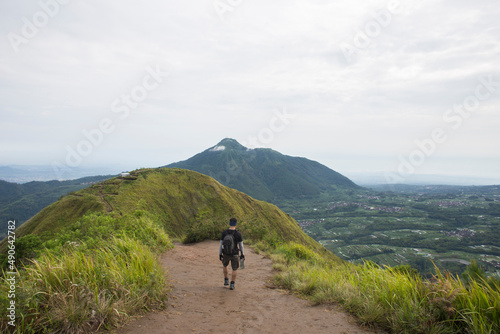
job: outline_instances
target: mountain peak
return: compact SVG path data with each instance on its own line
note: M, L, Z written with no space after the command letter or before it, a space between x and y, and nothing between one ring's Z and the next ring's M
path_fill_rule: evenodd
M211 151L222 151L227 149L228 150L246 150L246 148L237 141L235 139L229 138L225 138L222 140L216 145L209 149Z
M274 201L283 198L301 198L309 196L317 196L325 192L335 192L338 188L358 190L360 187L344 176L317 162L304 158L287 156L271 149L248 149L232 138L225 138L216 145L184 161L171 164L167 166L192 170L211 176L226 186L237 189L259 200Z

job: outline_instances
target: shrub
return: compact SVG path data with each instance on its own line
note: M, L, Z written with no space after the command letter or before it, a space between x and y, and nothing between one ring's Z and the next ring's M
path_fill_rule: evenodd
M191 224L188 228L186 232L185 236L183 240L184 243L190 243L199 242L207 239L212 240L216 240L220 239L221 234L223 230L227 228L227 224L225 220L219 221L197 221Z

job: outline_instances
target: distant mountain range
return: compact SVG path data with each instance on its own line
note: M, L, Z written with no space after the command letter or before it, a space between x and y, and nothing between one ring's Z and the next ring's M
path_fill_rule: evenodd
M464 186L483 186L500 184L499 178L484 176L483 177L467 175L456 175L434 174L417 174L415 173L404 178L400 184L421 186L432 185ZM382 186L386 185L390 187L397 184L392 180L387 178L387 172L381 172L373 171L371 172L349 172L349 178L353 180L355 183L364 187L369 187L374 185L378 186Z
M110 165L92 166L85 166L61 168L60 170L56 170L53 166L49 165L0 165L0 180L18 183L24 183L33 181L72 180L99 175L116 175L121 172L130 168L115 164L108 164Z
M233 139L226 138L214 146L184 161L173 163L166 166L193 170L211 176L224 185L241 191L257 199L271 202L283 198L296 198L316 196L324 192L334 191L339 188L346 189L362 189L351 180L337 172L315 161L300 157L291 157L270 149L259 148L251 149L245 147Z

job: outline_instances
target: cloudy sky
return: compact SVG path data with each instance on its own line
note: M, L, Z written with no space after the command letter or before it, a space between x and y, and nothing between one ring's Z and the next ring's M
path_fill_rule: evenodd
M151 1L43 0L31 1L3 0L0 4L0 144L0 165L25 164L47 164L59 168L117 164L124 168L154 167L185 159L216 144L225 137L231 137L248 147L269 147L288 155L308 157L350 177L364 173L381 173L387 182L403 182L414 174L472 176L500 182L500 8L497 1L435 0L337 1L315 0L231 0Z

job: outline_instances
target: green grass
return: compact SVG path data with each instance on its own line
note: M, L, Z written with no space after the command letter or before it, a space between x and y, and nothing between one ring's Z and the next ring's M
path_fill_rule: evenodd
M79 333L111 328L135 313L153 308L162 307L167 297L167 285L164 272L158 261L158 253L172 247L171 241L156 221L145 212L138 211L130 215L116 218L108 214L91 213L64 229L54 238L41 243L30 243L34 248L25 252L35 257L19 267L16 285L16 327L9 326L7 318L2 318L0 325L1 332L34 333L52 332ZM5 309L8 305L8 285L4 275L0 282L0 308Z
M498 286L484 280L474 280L467 286L458 278L443 274L437 270L434 280L424 280L413 272L404 268L382 268L372 262L365 262L362 266L348 263L335 264L293 243L284 244L273 250L271 256L279 272L275 278L276 284L306 297L316 303L339 303L348 311L356 316L361 324L381 328L393 333L498 333L500 329L500 295Z

